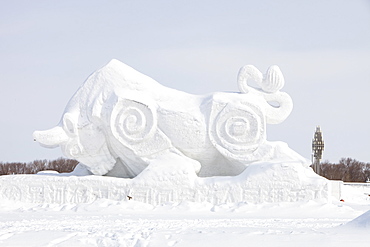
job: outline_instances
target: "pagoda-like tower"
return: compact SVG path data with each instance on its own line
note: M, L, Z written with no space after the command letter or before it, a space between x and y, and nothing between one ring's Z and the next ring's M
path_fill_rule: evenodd
M320 126L317 126L316 129L312 143L312 149L314 161L313 164L313 169L316 173L320 175L321 171L320 166L320 160L322 159L322 155L324 148L324 143Z

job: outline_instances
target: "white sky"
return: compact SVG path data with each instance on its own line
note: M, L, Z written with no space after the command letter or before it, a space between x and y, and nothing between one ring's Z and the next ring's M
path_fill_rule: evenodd
M40 159L52 159L62 156L60 149L46 149L33 142L32 131L51 128L57 124L70 97L90 74L114 58L119 60L154 78L163 85L195 94L203 94L215 91L237 91L236 79L239 68L247 64L253 64L264 72L270 65L277 64L281 69L287 81L283 90L290 94L294 103L293 112L285 122L279 125L268 125L268 139L285 141L292 148L308 159L311 155L311 141L317 124L321 126L326 145L323 159L336 162L342 157L349 157L370 163L370 0L313 0L309 1L271 0L202 1L198 0L156 1L129 0L113 1L82 0L76 1L26 1L2 1L0 13L0 132L2 139L0 143L0 161L7 162Z

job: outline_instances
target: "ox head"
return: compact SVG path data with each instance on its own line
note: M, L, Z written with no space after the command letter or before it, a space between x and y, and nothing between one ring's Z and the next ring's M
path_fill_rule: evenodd
M115 166L116 160L112 155L108 147L103 129L99 124L89 122L81 123L76 114L65 112L59 125L51 129L43 131L34 131L33 136L35 141L39 142L41 146L51 148L60 147L64 155L70 158L77 160L86 166L93 174L100 175L104 175Z
M70 158L75 159L82 163L94 174L99 175L103 175L112 170L121 157L119 150L123 150L130 155L130 151L126 150L123 144L130 146L130 141L135 143L135 138L139 138L146 133L152 135L152 126L148 130L144 129L143 134L137 132L139 128L144 123L139 118L142 116L152 116L150 108L146 109L144 105L128 100L120 101L115 91L123 92L141 90L145 87L145 83L150 85L150 87L157 84L154 80L136 71L130 67L114 59L105 66L91 75L78 90L67 105L61 120L57 126L51 129L43 131L35 131L33 135L35 141L39 142L41 146L51 148L60 147L64 155ZM125 133L129 134L126 141ZM139 124L139 127L135 126L135 122ZM115 128L118 122L119 126ZM147 123L143 126L149 126ZM127 115L127 119L123 118Z
M93 116L92 112L95 105L100 106L95 102L102 101L102 96L105 92L101 77L106 77L106 73L110 71L112 66L108 65L92 74L78 90L68 103L58 125L51 129L43 131L34 131L33 136L35 141L39 142L41 146L51 148L60 147L64 155L70 158L75 159L86 166L93 174L100 175L104 175L114 167L116 160L109 150L107 140L102 123L98 118Z

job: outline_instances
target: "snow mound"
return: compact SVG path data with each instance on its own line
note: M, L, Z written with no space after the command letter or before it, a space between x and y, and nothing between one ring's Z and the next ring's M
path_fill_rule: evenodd
M163 159L151 165L135 178L129 179L101 176L70 176L53 174L49 175L12 175L0 177L0 198L10 200L32 203L89 203L101 199L107 199L115 201L133 201L155 205L172 202L177 203L186 201L198 203L208 203L214 205L243 202L256 204L261 203L316 201L327 202L330 197L330 183L325 179L315 174L311 168L307 168L298 163L290 162L269 162L253 164L241 174L237 176L213 177L199 178L187 162L176 164L177 170L169 170L168 166L175 165L168 160Z
M346 226L351 227L362 228L366 229L370 229L370 210L366 212L353 220L346 224Z

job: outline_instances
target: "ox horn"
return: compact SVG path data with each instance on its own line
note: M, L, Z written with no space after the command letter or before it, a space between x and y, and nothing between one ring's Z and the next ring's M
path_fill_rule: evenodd
M34 141L38 141L41 146L49 148L53 148L58 146L68 140L68 137L66 133L63 129L62 127L58 126L51 129L43 131L35 131L33 134Z

